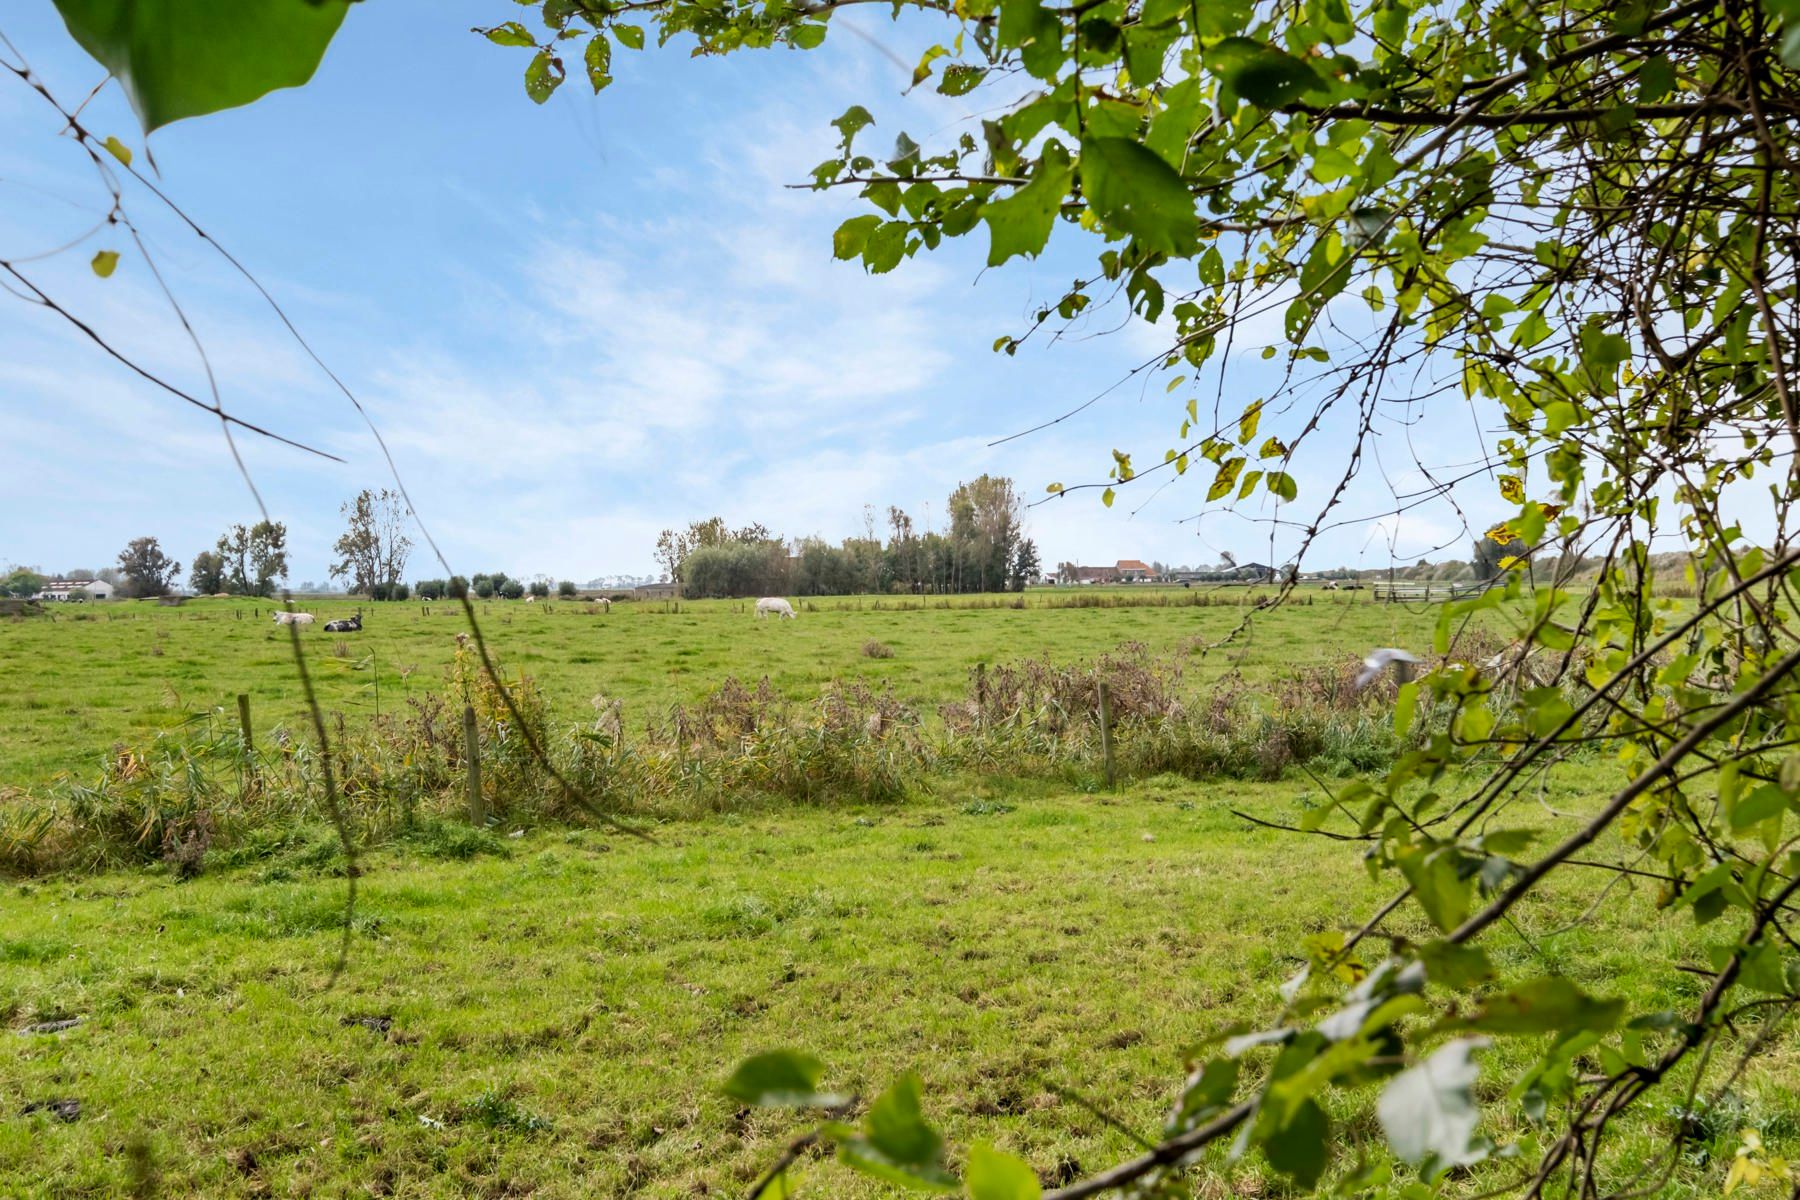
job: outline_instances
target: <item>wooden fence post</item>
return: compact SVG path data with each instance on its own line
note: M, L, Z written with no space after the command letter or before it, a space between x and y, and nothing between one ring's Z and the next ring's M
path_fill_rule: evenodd
M486 814L481 785L479 753L479 739L476 715L472 705L465 705L463 716L463 727L465 743L467 802L470 822L478 827L486 827Z
M1109 685L1102 679L1097 684L1103 767L1105 785L1110 791L1115 785L1115 764L1112 733L1112 718Z
M976 676L977 728L985 728L988 690L987 689L987 671L985 662L977 663Z
M248 694L240 693L236 698L240 726L244 750L249 753L253 748L252 725L250 711L250 699Z

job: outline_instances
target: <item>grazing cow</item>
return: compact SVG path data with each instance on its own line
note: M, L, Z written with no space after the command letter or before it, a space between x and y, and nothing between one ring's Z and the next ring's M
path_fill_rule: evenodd
M610 613L611 601L609 597L600 597L595 601L605 613Z
M758 619L763 619L771 615L781 618L796 619L796 614L790 603L785 598L771 597L766 597L758 600L755 607L755 614Z
M531 594L524 597L524 602L529 604L536 602L538 598L536 594Z
M362 631L362 624L359 614L348 618L333 620L326 623L324 627L326 632L337 633Z
M316 619L313 614L301 612L292 612L284 610L277 610L274 615L275 625L289 625L304 626L313 624Z

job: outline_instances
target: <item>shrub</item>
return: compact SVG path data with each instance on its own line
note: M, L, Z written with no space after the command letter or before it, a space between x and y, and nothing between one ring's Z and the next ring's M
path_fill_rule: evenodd
M879 640L871 639L862 645L862 654L866 657L880 659L892 658L894 654L893 649Z
M567 580L563 580L558 583L557 588L557 594L563 598L574 598L577 594L577 588L574 582Z

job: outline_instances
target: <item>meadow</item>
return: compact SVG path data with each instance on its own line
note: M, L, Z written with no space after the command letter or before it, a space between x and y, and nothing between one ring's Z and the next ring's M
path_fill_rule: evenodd
M1339 926L1382 900L1348 846L1246 825L1232 808L1292 818L1304 784L1209 784L1159 777L1104 796L992 781L911 805L800 809L663 826L652 844L593 829L532 829L516 840L435 824L365 859L346 974L329 983L345 915L343 865L328 829L313 829L260 859L186 881L146 872L21 884L0 903L0 1036L0 1194L27 1198L143 1194L187 1196L738 1197L804 1125L794 1114L741 1109L718 1086L742 1056L772 1048L806 1048L827 1062L829 1086L868 1096L911 1067L923 1074L926 1114L958 1146L987 1139L1028 1159L1046 1182L1065 1181L1123 1158L1160 1127L1194 1043L1234 1020L1266 1019L1308 933ZM1581 986L1646 1007L1691 1005L1703 980L1661 968L1699 954L1689 916L1653 910L1649 892L1627 888L1597 915L1557 892L1530 903L1489 949L1503 965L1567 972ZM1714 1193L1743 1126L1782 1146L1800 1124L1799 1063L1783 1041L1737 1085L1740 1106L1697 1122L1668 1196ZM1256 1197L1286 1190L1257 1155L1231 1162L1211 1153L1197 1195ZM897 1192L816 1157L802 1161L803 1194L863 1199ZM1634 1127L1620 1170L1683 1127L1660 1112ZM1342 1137L1379 1147L1371 1114L1346 1102ZM1490 1053L1521 1063L1538 1039L1510 1039ZM1530 1135L1510 1114L1483 1128L1498 1139ZM1584 796L1558 787L1541 800L1578 809ZM81 1107L68 1122L47 1105L71 1099ZM81 1018L57 1033L31 1027Z
M718 1085L746 1054L795 1047L825 1059L829 1087L869 1097L907 1068L922 1073L927 1114L958 1147L985 1139L1028 1159L1048 1186L1107 1166L1156 1134L1198 1042L1233 1022L1266 1019L1312 934L1359 920L1385 899L1349 845L1252 823L1294 824L1357 752L1391 753L1390 688L1347 698L1335 684L1374 645L1428 648L1435 612L1328 594L1265 612L1253 592L1060 592L933 601L809 600L795 622L756 621L744 603L477 605L493 654L542 713L566 769L607 798L611 780L676 780L703 805L629 807L640 839L552 805L505 807L511 783L547 790L495 740L495 823L475 829L463 818L454 752L416 734L421 709L469 684L460 611L440 603L369 605L363 634L300 633L336 741L358 854L354 869L319 806L287 634L253 601L101 605L0 625L0 701L11 716L0 743L0 806L119 811L146 853L20 874L0 904L0 1196L740 1196L802 1126L793 1114L742 1109ZM1640 1009L1691 1007L1708 948L1691 921L1628 876L1602 909L1558 879L1489 945L1500 966L1553 972ZM1736 1084L1728 1111L1637 1116L1613 1166L1622 1173L1677 1135L1687 1140L1668 1195L1715 1191L1744 1127L1782 1148L1800 1134L1800 1071L1791 1039L1777 1040ZM1122 783L1103 786L1085 714L1049 729L1061 688L1107 669L1119 685ZM1621 781L1603 756L1578 755L1514 817L1547 835L1569 827ZM1255 1197L1287 1190L1258 1155L1234 1161L1211 1151L1196 1195ZM1266 756L1267 743L1295 735L1296 703L1354 737L1312 760ZM801 1164L807 1194L871 1199L894 1191L812 1156ZM1028 717L967 710L978 667L986 687L1045 684ZM1340 1135L1381 1154L1369 1105L1343 1101ZM248 757L234 741L236 693L251 694L258 750ZM595 695L617 701L632 738L595 732ZM1261 712L1225 752L1187 742ZM1498 1140L1532 1136L1514 1104L1483 1129ZM911 732L864 728L896 704L919 712ZM1538 1048L1523 1038L1489 1052L1516 1067ZM305 604L323 620L357 607L338 599ZM721 686L768 677L768 693Z
M1352 664L1377 644L1428 648L1435 611L1369 601L1369 593L1307 594L1297 604L1256 612L1260 594L1245 588L1043 590L1012 596L905 598L846 597L805 600L796 621L757 621L744 601L616 603L608 613L580 602L476 602L491 652L504 667L531 675L562 719L592 719L594 696L621 701L626 724L640 726L676 703L692 703L730 677L753 683L767 676L774 691L795 701L814 700L829 683L857 680L891 691L903 703L930 708L963 694L974 667L1031 658L1073 663L1131 643L1189 659L1188 678L1197 685L1234 671L1257 683L1301 668ZM0 786L31 787L61 775L92 777L115 743L136 747L216 712L236 721L235 696L248 694L258 738L310 728L286 630L273 626L270 602L204 599L169 608L142 601L53 608L52 618L0 619L0 708L9 718L0 731ZM301 602L321 622L301 631L302 645L323 709L353 721L402 710L407 699L445 692L464 617L454 602L359 604L341 597ZM322 622L361 610L366 620L361 634L326 634ZM879 642L892 657L869 657L864 647Z

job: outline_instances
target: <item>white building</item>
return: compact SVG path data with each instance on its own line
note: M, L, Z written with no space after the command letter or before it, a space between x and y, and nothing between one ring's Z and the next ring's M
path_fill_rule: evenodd
M111 600L115 594L114 586L100 579L83 581L59 580L49 581L35 598L42 601L67 601L75 599Z

